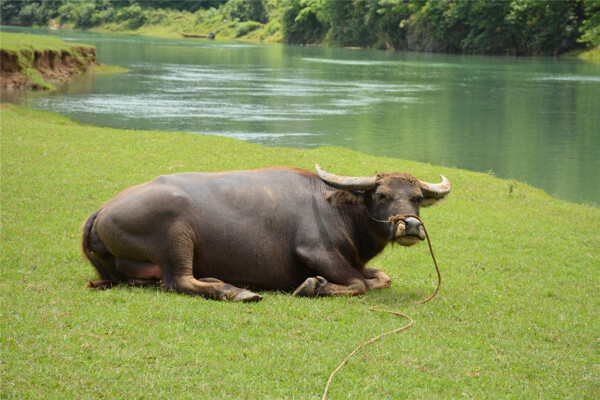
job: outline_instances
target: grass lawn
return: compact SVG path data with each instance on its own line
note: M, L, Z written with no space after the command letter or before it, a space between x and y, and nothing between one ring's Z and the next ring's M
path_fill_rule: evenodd
M1 48L8 51L18 52L21 51L43 51L48 50L57 51L71 51L75 48L85 47L90 48L94 48L94 46L71 42L67 42L62 39L56 37L46 36L15 33L10 33L2 32L0 37L1 39Z
M406 323L396 316L368 311L371 306L408 313L416 321L413 327L364 347L335 377L329 392L329 399L539 399L595 399L600 392L600 208L561 201L522 183L457 169L366 155L335 147L302 150L263 147L225 138L178 133L130 131L84 126L57 115L2 105L1 112L1 275L0 398L88 399L99 398L319 399L332 370L361 342ZM440 172L450 178L454 188L448 199L422 213L441 267L443 282L439 295L428 304L415 304L435 290L436 276L426 243L409 248L391 247L372 262L392 277L392 287L360 297L295 298L285 293L261 293L266 299L256 304L227 303L147 289L120 286L103 292L83 288L96 275L79 251L80 228L85 218L122 189L159 175L187 171L214 171L283 165L312 169L316 162L334 174L365 175L380 171L406 171L425 181L437 181Z

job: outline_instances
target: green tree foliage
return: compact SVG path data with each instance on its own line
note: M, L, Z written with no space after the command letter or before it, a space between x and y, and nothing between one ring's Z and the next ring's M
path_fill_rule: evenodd
M404 35L404 31L401 27L402 22L410 16L410 8L407 2L400 0L382 0L380 1L369 1L367 4L367 12L366 17L373 29L377 40L373 46L376 48L394 49L403 47Z
M471 53L504 54L556 54L576 47L583 13L582 8L583 1L543 1L533 0L507 1L459 1L429 0L400 25L406 28L406 48L416 50Z
M265 7L264 2L260 0L229 0L224 6L227 14L229 14L231 19L242 22L253 21L261 23L265 23L268 22L268 16Z
M170 9L182 11L196 12L201 9L207 9L213 7L218 7L228 2L225 0L152 0L137 1L143 7L148 7L156 9Z
M48 0L44 1L38 0L0 0L0 23L5 24L29 26L35 25L38 26L43 26L47 24L49 20L56 17L58 8L64 3L64 0Z
M84 29L112 22L121 23L125 29L137 29L147 21L149 9L168 9L193 12L203 9L224 5L227 0L114 0L0 0L0 24L30 26L34 25L45 26L52 19L58 18L61 23L70 24L76 28Z
M283 35L285 43L292 44L297 44L320 43L327 33L329 29L329 25L325 18L323 6L324 0L289 0L286 5L282 18Z
M514 45L517 54L557 54L571 49L576 45L581 21L579 13L582 2L555 1L541 2L530 0L520 2L510 2L511 7L506 15L505 19L512 32L510 44Z
M354 2L332 1L326 1L324 7L330 26L329 35L332 40L343 46L363 46L373 41L372 34L369 29L369 25L366 16L366 2L361 0Z
M600 46L600 1L594 0L583 0L584 12L584 17L580 29L581 36L578 40L583 43L593 46Z
M284 42L291 44L314 44L325 43L344 46L478 54L553 55L574 49L600 45L600 0L546 1L530 0L495 1L483 0L272 0L9 0L0 0L0 22L4 24L45 26L53 19L80 29L114 23L120 28L134 30L145 24L152 24L172 12L206 13L206 9L213 8L227 20L239 23L235 34L242 36L267 24L270 29L281 29Z
M506 54L542 54L553 55L576 48L582 43L593 45L600 41L600 2L587 0L567 1L516 0L512 1L464 0L356 0L349 2L330 0L321 0L321 7L325 11L322 25L328 25L329 29L325 36L334 43L344 46L381 47L413 50L467 53ZM302 15L303 7L314 8L309 1L294 1L292 7L295 15ZM289 44L294 42L287 39L294 35L284 35Z

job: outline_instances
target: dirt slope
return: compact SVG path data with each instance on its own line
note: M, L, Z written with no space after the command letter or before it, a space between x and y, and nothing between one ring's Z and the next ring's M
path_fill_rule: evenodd
M19 50L15 51L0 49L0 88L22 88L47 89L52 87L49 83L53 85L59 84L69 81L74 76L97 64L96 59L95 49L91 47L74 47L71 51L61 50Z

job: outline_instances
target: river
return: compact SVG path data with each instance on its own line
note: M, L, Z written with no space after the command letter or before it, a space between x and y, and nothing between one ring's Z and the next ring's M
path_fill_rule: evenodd
M306 148L327 145L338 145L366 153L484 172L529 183L561 198L576 202L599 205L600 198L600 66L582 61L551 58L473 56L252 44L191 39L161 39L124 35L9 27L2 27L2 31L47 34L96 46L98 62L126 67L131 71L125 74L86 75L52 93L27 93L17 96L3 94L3 101L12 101L28 107L53 111L88 124L120 128L177 131L226 136L264 145Z

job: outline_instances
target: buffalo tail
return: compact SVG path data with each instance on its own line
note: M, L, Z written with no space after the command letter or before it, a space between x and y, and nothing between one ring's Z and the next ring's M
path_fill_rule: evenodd
M101 208L88 217L82 228L82 249L85 256L95 268L98 272L102 281L94 282L90 281L87 287L91 288L102 289L112 286L118 282L113 276L93 253L90 247L89 241L92 229L95 221L102 208Z

